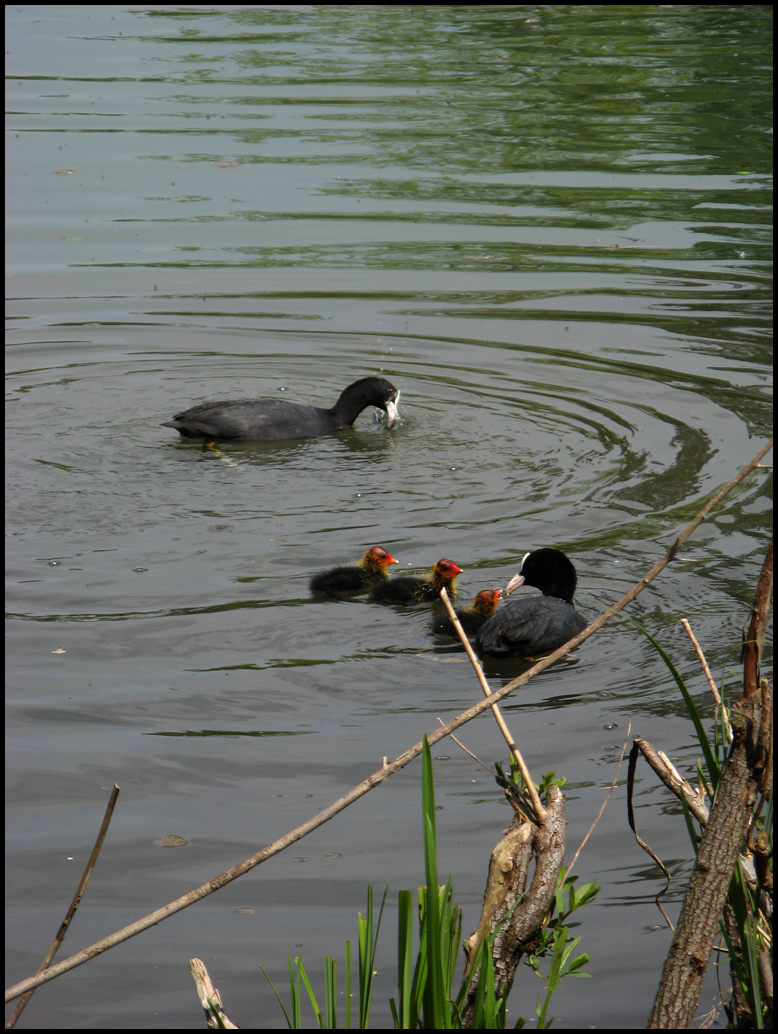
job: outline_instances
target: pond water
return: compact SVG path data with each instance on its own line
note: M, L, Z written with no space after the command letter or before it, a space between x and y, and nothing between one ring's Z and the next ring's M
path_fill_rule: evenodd
M460 599L507 582L527 550L552 544L570 553L579 572L578 607L591 619L642 577L711 494L757 453L771 431L771 6L575 7L35 7L7 8L7 482L9 983L33 973L58 927L88 857L114 781L123 788L106 843L60 956L64 958L214 876L295 827L481 696L470 665L452 641L429 634L430 608L380 607L363 598L321 602L308 592L310 575L380 544L413 569L447 556L461 566ZM390 889L379 952L373 1024L388 1027L395 984L396 891L423 882L419 763L414 763L323 828L206 901L37 991L20 1024L30 1027L187 1028L203 1023L187 960L202 957L235 1023L276 1028L283 1017L258 965L283 982L287 953L300 954L320 989L323 954L343 958L369 883ZM566 777L568 859L596 816L630 726L691 775L699 754L690 720L661 660L625 616L507 700L502 711L536 779L551 769ZM737 693L740 641L771 529L771 471L757 470L738 486L630 610L672 655L711 724L714 708L680 618L689 618L716 677ZM558 1027L644 1026L671 937L652 901L664 880L627 828L623 766L620 784L576 867L603 886L579 927L592 980L564 980L550 1010ZM324 439L205 448L158 425L196 401L263 395L329 406L349 382L372 373L388 377L402 392L397 428L366 411L351 429ZM453 742L435 748L440 874L451 872L467 935L478 920L490 852L511 815L498 786ZM638 829L674 873L668 911L677 916L692 854L677 802L643 769L637 789ZM507 753L487 715L462 730L462 742L489 765ZM522 966L508 1015L534 1017L538 979ZM496 688L521 670L515 662L486 664ZM699 1014L715 1005L715 974L709 974ZM179 850L155 846L167 834L187 840Z

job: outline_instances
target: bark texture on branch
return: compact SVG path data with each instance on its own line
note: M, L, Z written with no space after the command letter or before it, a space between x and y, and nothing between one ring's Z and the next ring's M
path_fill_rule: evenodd
M482 938L491 934L517 901L522 901L498 933L491 948L495 974L495 989L498 995L508 995L523 954L532 949L553 901L564 857L565 843L565 816L564 797L558 787L551 785L546 794L546 821L543 828L528 822L509 832L492 853L481 919L475 932L465 943L468 973ZM463 1008L463 1025L468 1029L472 1023L476 989L475 972ZM536 856L535 872L525 898L521 900L526 888L532 853Z
M699 822L701 826L705 826L709 819L709 810L699 790L678 774L676 770L672 768L661 754L647 741L641 738L635 738L633 742L633 751L638 752L643 756L653 770L665 784L679 799L684 796L691 813Z
M768 546L756 593L747 635L743 650L744 676L744 696L747 698L757 691L761 654L769 615L771 591L773 578L773 541L771 540Z
M204 1011L208 1029L243 1029L231 1021L224 1013L221 999L218 989L214 988L207 970L203 962L197 958L191 958L190 963L190 970L196 985L198 996Z
M732 876L746 834L767 758L764 750L762 723L771 721L771 694L769 712L763 715L761 694L754 694L747 700L740 700L733 709L732 726L734 737L730 755L724 768L710 813L710 817L701 839L697 857L672 944L664 965L661 982L648 1023L649 1028L679 1029L688 1027L695 1013L715 935L718 931Z

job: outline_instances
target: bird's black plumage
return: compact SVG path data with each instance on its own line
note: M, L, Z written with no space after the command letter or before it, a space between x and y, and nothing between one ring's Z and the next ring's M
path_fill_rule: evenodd
M403 575L390 578L373 586L370 595L371 599L379 602L402 603L415 603L434 600L439 597L441 588L445 587L450 595L455 595L456 577L463 570L453 562L447 559L441 559L425 576Z
M501 657L538 657L553 651L583 630L588 623L572 604L578 578L574 566L567 556L560 550L545 548L529 553L524 557L519 574L510 584L513 588L525 584L539 588L543 595L509 600L479 628L476 634L476 649L482 655Z
M375 546L365 552L358 562L339 566L317 574L311 579L310 586L312 592L332 595L342 593L353 593L364 592L377 582L388 577L387 567L398 562L390 553L381 547Z
M212 402L192 407L160 425L175 428L182 436L215 440L269 441L294 439L331 433L351 424L364 409L372 405L386 410L391 423L397 416L396 404L400 393L387 379L375 377L367 377L354 382L343 391L335 404L329 409L294 403L274 398L242 399Z

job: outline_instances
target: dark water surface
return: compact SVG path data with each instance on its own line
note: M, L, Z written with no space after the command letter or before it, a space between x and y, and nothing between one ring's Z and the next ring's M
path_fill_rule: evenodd
M550 544L567 550L579 569L578 607L591 618L643 576L710 494L756 454L770 432L771 328L772 9L768 6L124 8L94 6L7 7L8 390L7 394L9 983L34 971L57 928L90 852L113 781L123 789L103 853L61 954L69 955L233 865L306 819L481 695L469 664L450 641L429 635L430 611L310 598L310 574L383 544L407 567L427 567L444 555L461 565L460 597L506 583L526 550ZM419 764L413 764L328 825L213 897L35 993L22 1027L187 1028L203 1023L187 960L203 958L235 1023L272 1029L283 1019L257 965L283 981L287 952L301 955L320 989L323 954L343 957L369 882L391 894L422 882ZM503 711L536 779L551 769L567 777L568 858L596 815L629 725L692 774L700 749L664 664L624 618L507 701ZM771 473L758 470L738 487L630 611L663 642L712 722L709 692L679 619L689 618L716 676L736 693L740 639L771 529ZM664 881L628 829L622 784L576 866L604 886L580 927L592 980L564 981L550 1008L558 1027L644 1025L670 939L652 900ZM199 400L266 395L329 405L352 379L380 372L401 389L401 425L391 430L368 410L351 429L322 440L200 448L159 423ZM452 871L467 934L477 922L490 851L511 816L496 784L452 743L436 747L440 873ZM676 916L692 854L677 802L643 770L637 796L639 830L676 875L668 910ZM383 923L373 1023L391 1026L387 1000L395 991L395 911ZM490 717L465 728L461 739L488 764L507 755ZM532 1017L540 983L523 968L510 1001L510 1016ZM487 664L496 687L518 673L514 663ZM699 1010L707 1013L717 995L711 974ZM169 833L189 842L178 850L154 846Z

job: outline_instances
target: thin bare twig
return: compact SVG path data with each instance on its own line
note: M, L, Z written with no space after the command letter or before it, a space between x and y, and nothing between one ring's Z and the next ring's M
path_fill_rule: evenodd
M94 847L80 880L76 892L57 933L38 969L38 973L47 969L59 949L84 893L92 871L95 865L106 836L120 790L119 786L114 784ZM6 1029L12 1029L35 991L34 986L21 997L21 998L5 1025Z
M494 776L494 770L480 759L471 751L452 733L450 737L460 748L491 775ZM444 724L440 717L436 717L439 725L443 726Z
M694 647L710 686L716 705L720 709L726 735L729 743L732 743L732 733L727 712L723 705L719 692L711 673L703 652L691 628L690 624L686 618L682 618L681 623L688 635Z
M662 871L666 880L665 887L655 897L655 903L663 916L670 930L674 932L675 928L661 903L660 898L666 894L669 889L671 881L670 873L662 861L650 847L637 833L633 807L633 795L635 774L638 757L641 752L640 742L636 738L630 752L627 782L627 797L628 821L638 844L656 863Z
M568 877L577 859L586 843L599 821L617 784L621 766L628 744L631 731L631 719L630 719L625 741L622 747L616 773L598 813L575 853L571 862L565 872L565 878Z
M503 718L498 706L494 704L491 708L499 728L504 737L509 748L519 767L539 825L544 825L546 818L546 810L542 803L530 773L518 748ZM490 696L491 692L480 665L450 601L445 586L440 590L440 597L446 607L453 625L463 644L485 695Z
M380 769L327 808L243 862L154 912L42 972L27 978L6 989L6 1002L84 963L209 895L301 839L412 761L423 750L420 742ZM537 663L528 671L464 712L430 735L428 741L431 746L482 713L566 655L606 623L638 595L675 556L680 546L726 494L750 473L772 446L772 437L754 459L717 493L709 501L676 540L667 553L629 592L578 635Z
M516 813L520 814L522 819L532 823L536 822L536 816L530 799L525 791L519 791L517 787L505 788L504 789L506 797ZM452 733L450 737L457 745L488 773L492 778L496 778L496 773L494 769L487 765L471 751ZM442 720L438 717L439 725L443 725Z
M717 706L721 706L721 697L702 650L692 630L689 622L686 618L682 618L681 623L690 639L694 647L708 681Z

